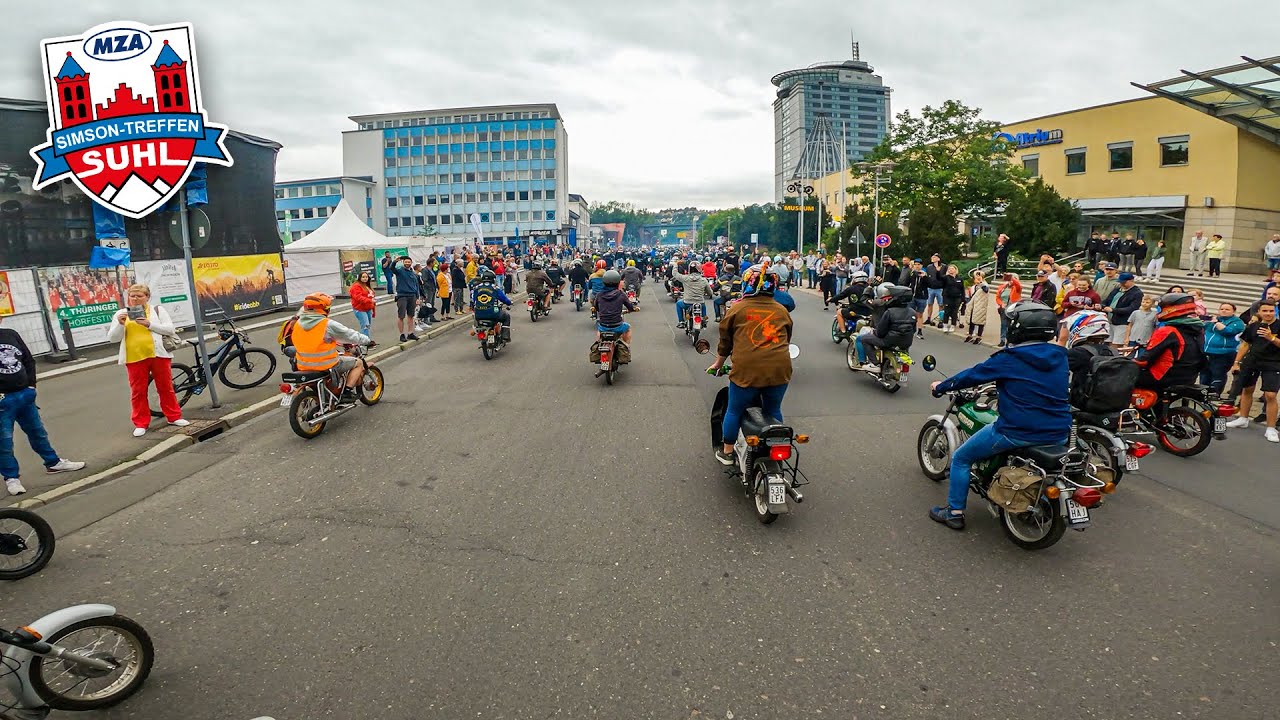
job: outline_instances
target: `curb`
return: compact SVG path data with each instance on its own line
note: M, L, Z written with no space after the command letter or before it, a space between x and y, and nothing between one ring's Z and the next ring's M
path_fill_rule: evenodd
M20 509L34 509L47 505L56 500L109 481L175 453L188 446L196 444L196 438L188 434L168 438L143 452L133 459L127 460L97 473L60 486L11 505ZM417 341L398 343L368 356L371 361L377 361L409 350L453 330L470 324L470 315L446 323L442 323ZM221 417L214 422L229 429L243 424L280 406L279 396L273 396Z

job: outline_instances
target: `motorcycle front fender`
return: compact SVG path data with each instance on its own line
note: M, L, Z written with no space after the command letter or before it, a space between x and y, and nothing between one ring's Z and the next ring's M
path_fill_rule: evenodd
M84 604L61 609L44 616L27 626L38 633L44 638L48 638L66 627L85 620L112 616L116 614L116 607L104 604ZM36 708L44 707L45 703L33 689L29 680L30 660L35 656L29 650L7 645L3 657L18 662L19 668L16 673L0 676L0 683L4 683L19 700L19 707Z
M963 442L960 431L953 418L947 415L935 414L926 419L935 421L941 424L947 437L948 443L953 454L958 449Z

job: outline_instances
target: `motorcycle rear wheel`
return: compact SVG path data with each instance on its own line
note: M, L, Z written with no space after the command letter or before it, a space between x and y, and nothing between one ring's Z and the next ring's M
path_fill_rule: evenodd
M928 479L938 482L946 478L949 472L950 458L953 450L950 446L944 427L939 421L932 419L926 421L919 432L917 446L917 457L923 473ZM939 458L934 455L944 446L947 452Z
M43 518L29 511L10 507L0 509L0 580L16 580L36 574L48 564L55 550L56 540L53 530Z
M1203 452L1212 442L1212 426L1210 420L1190 407L1180 406L1167 409L1164 423L1158 425L1156 429L1160 444L1167 452L1180 457L1189 457ZM1191 444L1186 446L1174 444L1173 440L1196 440ZM1198 436L1188 431L1193 425Z
M1044 549L1056 544L1062 537L1066 529L1066 520L1057 510L1056 503L1041 496L1037 510L1017 514L999 510L1002 527L1009 540L1022 549L1030 551Z
M495 350L489 347L487 343L481 345L482 354L485 360L491 360L495 354Z
M320 403L315 387L305 387L294 397L289 408L289 418L290 426L294 433L300 437L307 440L313 439L321 434L325 428L326 422L322 422L308 426L306 421L320 413Z
M768 510L768 488L767 483L760 483L751 496L754 511L758 520L763 524L768 525L777 520L778 515ZM766 472L766 466L764 460L757 460L753 470L753 476L748 479L748 489Z

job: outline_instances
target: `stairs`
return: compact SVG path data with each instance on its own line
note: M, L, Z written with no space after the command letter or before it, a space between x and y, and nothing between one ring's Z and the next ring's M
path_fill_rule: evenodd
M1158 283L1148 282L1139 282L1145 293L1161 292L1177 283L1189 291L1196 288L1204 292L1206 309L1212 314L1216 312L1218 305L1223 302L1230 302L1236 305L1238 312L1242 312L1251 304L1261 298L1264 281L1257 275L1224 274L1220 277L1188 277L1185 272L1177 269L1166 269Z

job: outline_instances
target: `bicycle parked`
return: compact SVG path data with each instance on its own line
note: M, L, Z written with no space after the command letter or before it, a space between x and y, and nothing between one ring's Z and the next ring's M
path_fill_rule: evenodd
M226 386L237 389L249 389L262 384L273 375L277 362L275 355L267 349L250 345L248 333L239 327L229 318L223 318L214 323L222 342L210 355L211 372L207 374L205 367L196 352L194 368L176 361L172 363L172 375L175 393L180 406L184 406L193 394L202 394L208 386L210 375L216 375ZM152 417L164 417L153 385L148 395ZM198 345L194 340L184 340L192 349Z

